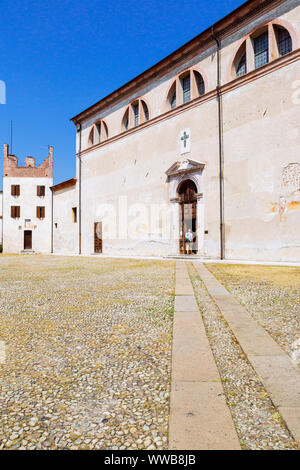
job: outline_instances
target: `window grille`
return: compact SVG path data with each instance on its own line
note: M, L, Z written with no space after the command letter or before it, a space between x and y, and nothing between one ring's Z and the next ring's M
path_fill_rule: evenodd
M190 79L190 75L186 75L188 76L183 77L182 81L183 95L183 103L190 101L191 97Z
M205 94L205 86L203 78L201 75L198 75L197 78L197 82L198 92L199 96L201 96Z
M268 32L266 32L254 39L254 46L255 64L255 68L258 68L268 63L269 59L268 44Z
M144 113L146 122L147 121L149 120L149 111L147 106L145 102L142 102Z
M139 125L139 105L138 103L133 105L134 119L134 125L137 126Z
M176 92L175 90L171 97L170 101L170 105L171 109L174 109L176 106Z
M282 28L278 28L277 33L278 43L278 47L279 55L282 56L292 51L292 42L291 37L287 30L286 30Z
M240 60L237 66L236 71L236 76L239 77L240 77L246 74L247 73L246 60L246 54L244 54Z

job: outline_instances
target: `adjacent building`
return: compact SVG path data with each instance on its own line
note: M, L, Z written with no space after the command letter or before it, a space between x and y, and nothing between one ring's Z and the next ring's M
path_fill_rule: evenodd
M19 166L17 157L9 154L9 146L5 143L3 155L3 250L8 253L13 252L31 251L35 252L48 253L51 251L51 227L52 195L51 188L53 184L53 148L49 146L49 151L48 156L41 165L36 166L34 157L29 156L25 158L25 166Z

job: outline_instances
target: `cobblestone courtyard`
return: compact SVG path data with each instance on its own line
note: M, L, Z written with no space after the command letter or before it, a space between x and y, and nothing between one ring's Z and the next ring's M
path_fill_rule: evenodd
M174 283L174 262L112 260L85 258L69 258L38 256L2 256L0 261L0 341L5 345L6 361L0 365L0 398L1 404L0 427L0 448L21 449L108 449L167 448L168 425Z
M299 268L210 264L206 267L217 277L210 281L202 264L176 262L176 291L175 286L175 261L166 261L15 255L0 255L0 449L167 449L178 442L184 442L197 448L228 448L228 438L220 423L227 423L234 448L251 449L294 449L300 447L294 436L299 434L299 424L288 414L286 423L274 401L274 382L264 385L248 353L242 349L243 337L234 323L232 329L224 316L227 312L207 289L218 279L247 311L247 334L252 348L257 347L256 329L262 327L276 343L276 354L284 361L285 350L295 365L288 365L290 379L298 375L296 345L299 335ZM277 366L272 369L277 388L289 390L295 417L299 410L297 384L282 380ZM234 319L239 321L240 310L236 308ZM191 392L196 385L198 391L194 398ZM202 386L207 387L207 393L201 395ZM218 414L214 408L216 402L220 408ZM256 320L255 327L251 326L252 317Z

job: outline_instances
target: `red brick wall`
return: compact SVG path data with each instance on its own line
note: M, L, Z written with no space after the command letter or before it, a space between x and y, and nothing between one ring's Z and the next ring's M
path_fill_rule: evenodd
M53 178L53 147L49 146L48 156L39 166L35 167L35 161L33 157L26 157L25 162L25 167L18 167L18 158L13 155L9 155L9 145L4 143L3 154L3 177L46 177Z

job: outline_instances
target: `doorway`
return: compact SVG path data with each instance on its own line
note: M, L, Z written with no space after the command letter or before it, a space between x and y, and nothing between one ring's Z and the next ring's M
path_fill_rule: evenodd
M95 222L94 225L94 253L102 253L102 222Z
M179 211L179 250L180 254L197 254L197 188L194 182L190 180L186 180L181 183L178 189L179 203L180 210Z
M24 233L24 250L31 250L32 248L32 231L30 230L25 230Z

